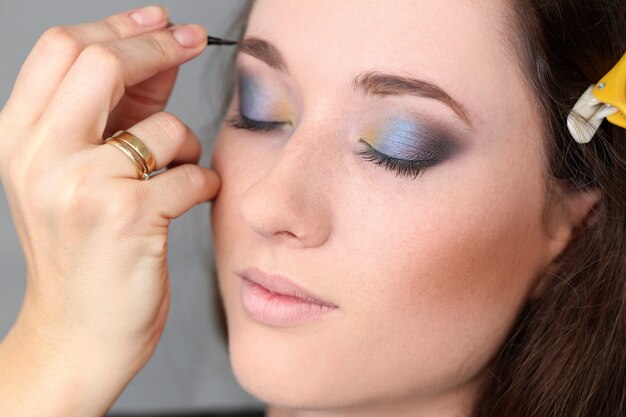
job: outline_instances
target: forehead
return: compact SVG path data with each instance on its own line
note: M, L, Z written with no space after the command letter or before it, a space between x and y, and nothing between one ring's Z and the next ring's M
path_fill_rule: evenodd
M520 84L519 72L508 35L512 31L509 7L504 0L481 1L477 0L392 0L317 0L313 1L273 0L256 0L248 25L246 35L264 38L275 44L283 53L292 73L299 78L300 84L315 85L324 80L325 84L344 83L354 75L367 70L377 70L424 79L438 84L470 109L470 115L479 121L491 116L479 105L488 99L491 107L499 101L511 101L509 96L502 94L505 87L510 94L523 94L510 85Z

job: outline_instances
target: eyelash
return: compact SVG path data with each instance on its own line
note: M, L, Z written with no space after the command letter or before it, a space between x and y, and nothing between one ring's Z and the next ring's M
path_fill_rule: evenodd
M377 166L384 166L385 170L395 171L397 176L411 177L415 180L428 164L428 161L409 160L394 158L384 154L376 150L368 143L362 139L358 140L367 147L363 150L359 151L358 155L363 156L366 161L374 162ZM240 113L226 120L229 126L234 128L263 133L280 130L287 122L265 121L259 121L251 119Z
M366 146L366 148L358 153L358 155L363 156L365 160L373 162L379 166L384 166L385 170L395 171L397 177L412 177L413 180L417 178L419 174L423 172L428 163L427 161L399 159L391 157L380 152L375 149L368 143L362 139L358 140Z
M268 121L259 121L248 118L240 113L227 120L227 123L232 127L237 129L241 129L250 131L261 132L267 132L280 130L286 122Z

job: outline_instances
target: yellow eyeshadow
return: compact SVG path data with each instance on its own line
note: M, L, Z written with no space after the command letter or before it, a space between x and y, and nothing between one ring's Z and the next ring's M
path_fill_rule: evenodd
M366 140L369 144L374 145L377 140L380 136L380 130L375 124L371 124L363 129L363 133L359 136Z
M286 98L281 98L275 102L272 106L272 114L275 116L273 117L276 121L280 121L291 120L293 112L293 108Z

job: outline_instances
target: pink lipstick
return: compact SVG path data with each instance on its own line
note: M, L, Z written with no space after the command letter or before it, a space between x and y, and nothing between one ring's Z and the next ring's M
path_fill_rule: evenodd
M269 275L257 268L248 268L237 274L241 278L239 295L243 307L249 316L258 322L277 327L290 327L317 320L328 314L338 310L337 306L331 302L324 300L294 283L285 277L278 275Z

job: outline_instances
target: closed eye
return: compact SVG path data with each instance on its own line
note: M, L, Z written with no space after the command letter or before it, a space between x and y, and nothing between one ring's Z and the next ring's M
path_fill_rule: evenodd
M365 160L373 162L379 166L383 166L387 170L394 171L398 177L406 176L415 179L422 173L426 167L433 165L439 161L433 160L409 160L391 157L378 151L361 138L359 142L363 143L366 147L357 154L361 155Z
M251 119L240 113L238 113L225 121L232 127L237 129L241 129L258 132L267 132L281 130L284 125L290 122L268 121L260 121Z

